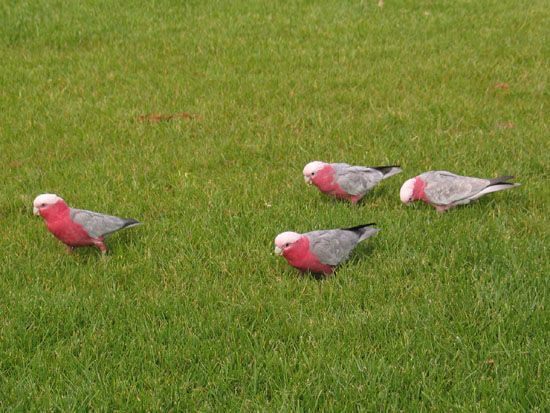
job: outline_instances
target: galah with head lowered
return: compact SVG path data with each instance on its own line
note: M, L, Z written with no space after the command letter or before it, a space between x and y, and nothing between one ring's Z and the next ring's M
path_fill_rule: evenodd
M374 167L354 166L344 163L326 163L319 161L314 161L307 164L304 168L303 173L306 183L315 185L322 192L330 196L349 200L354 204L358 203L366 194L382 180L402 172L398 166L384 166Z
M349 228L313 231L302 234L294 232L284 232L278 235L275 239L275 253L284 257L290 265L298 269L303 272L309 271L315 273L331 274L338 264L345 260L358 243L368 238L377 233L379 229L371 227L374 223Z
M435 207L438 212L443 212L458 205L462 205L467 204L489 193L517 187L520 183L512 183L507 181L514 178L513 176L503 176L491 179L484 179L457 175L447 171L429 171L408 180L402 186L400 192L401 201L406 204L417 200L421 200Z
M107 251L107 247L104 242L104 237L121 229L138 225L141 223L133 219L125 219L86 210L70 208L63 199L54 194L41 194L34 199L33 204L33 211L35 215L39 215L43 217L50 232L68 247L71 252L75 247L90 246L96 246L104 255Z

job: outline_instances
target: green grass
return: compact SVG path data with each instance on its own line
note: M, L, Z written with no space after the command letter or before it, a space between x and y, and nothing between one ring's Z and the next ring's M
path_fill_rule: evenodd
M388 0L381 10L375 0L325 1L146 2L13 0L0 3L0 180L0 410L285 411L386 411L546 411L550 408L548 280L550 138L548 128L549 14L545 0L430 1ZM334 276L322 281L300 275L272 253L274 236L285 230L305 231L374 222L383 230L361 246ZM73 206L140 219L146 224L110 237L111 254L103 260L95 249L80 249L71 257L31 213L33 197L44 192L57 192ZM403 180L432 168L485 177L514 173L523 187L494 195L441 216L424 204L403 207L397 194ZM365 164L400 163L406 172L385 182L357 207L331 200L302 182L302 166L314 159ZM201 119L151 123L137 122L139 114L184 112L201 115ZM494 87L500 81L510 84L506 91Z

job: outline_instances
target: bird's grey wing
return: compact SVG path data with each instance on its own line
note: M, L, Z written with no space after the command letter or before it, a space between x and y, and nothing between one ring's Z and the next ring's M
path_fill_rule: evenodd
M327 265L335 266L347 258L358 242L359 236L354 232L343 230L324 230L320 231L315 231L304 234L309 240L311 252L316 255L320 262Z
M137 222L138 221L124 219L117 217L103 214L86 210L70 208L70 216L73 221L81 225L88 233L93 238L97 238L102 237Z
M335 168L336 172L336 176L335 181L343 190L352 195L363 195L371 189L383 179L383 174L378 170L366 167L358 166L348 166L346 167Z
M489 180L472 177L461 176L445 171L432 171L419 176L426 184L424 191L432 203L440 205L447 205L455 203L467 203L478 193L490 184Z

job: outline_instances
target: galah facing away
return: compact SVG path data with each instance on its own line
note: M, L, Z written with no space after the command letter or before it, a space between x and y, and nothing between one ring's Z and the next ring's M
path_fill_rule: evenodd
M339 263L346 259L358 243L377 233L379 229L371 227L374 223L349 228L314 231L302 234L294 232L284 232L278 235L275 239L275 253L284 257L290 265L298 269L303 272L307 271L317 273L330 274Z
M319 161L314 161L309 163L304 167L303 174L306 183L316 185L321 192L331 196L344 199L349 200L354 204L358 203L366 194L382 180L402 172L398 166L386 166L374 167L354 166L344 163L326 163Z
M138 225L141 223L133 219L125 219L90 211L71 208L67 205L63 199L54 194L41 194L34 199L33 204L33 214L42 216L46 223L48 230L57 238L67 246L70 252L76 247L89 246L95 246L104 254L108 251L104 241L104 237L121 229Z
M512 183L507 181L514 178L513 176L503 176L492 179L484 179L457 175L446 171L429 171L408 180L401 186L400 195L401 201L406 204L417 200L421 200L435 207L438 212L443 212L458 205L467 204L489 193L512 188L519 186L519 183Z

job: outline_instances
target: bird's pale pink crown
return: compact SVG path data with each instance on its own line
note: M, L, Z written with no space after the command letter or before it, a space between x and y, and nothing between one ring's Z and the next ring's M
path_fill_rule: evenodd
M409 203L414 200L413 197L416 178L412 178L408 180L402 185L402 186L400 190L400 198L402 202L406 204Z
M312 161L305 166L303 170L304 179L306 183L310 184L312 183L312 179L315 174L325 167L326 163L319 161Z
M302 235L298 233L294 232L287 231L279 234L275 239L274 244L275 242L275 253L279 255L283 253L285 249L289 248L293 244L301 239Z
M45 208L51 205L53 205L60 201L63 201L63 199L55 194L41 194L36 197L33 202L33 214L38 215L41 208Z

